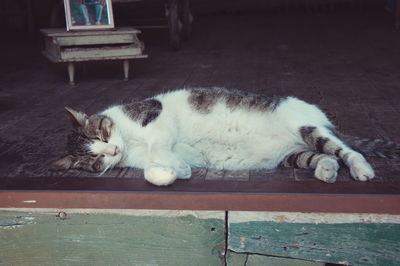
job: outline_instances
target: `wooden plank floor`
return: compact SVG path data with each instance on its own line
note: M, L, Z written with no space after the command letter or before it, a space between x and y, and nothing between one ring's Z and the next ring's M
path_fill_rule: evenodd
M184 87L215 86L244 89L259 93L274 93L282 95L294 95L321 106L330 115L341 131L355 136L386 139L400 142L400 34L391 27L390 19L382 12L363 14L350 12L313 15L300 13L290 14L259 14L206 16L196 18L193 36L180 52L172 52L167 44L165 31L149 31L142 35L149 58L132 62L131 81L123 82L122 64L115 62L97 62L78 66L76 75L77 86L68 86L66 66L49 63L40 53L40 35L30 43L5 38L1 51L0 80L0 177L58 177L96 177L99 175L76 170L66 171L55 171L50 167L51 162L63 155L65 142L70 126L63 107L67 106L91 113L101 110L110 104L126 101L133 97L147 97L163 91ZM248 171L221 171L202 169L193 169L193 183L202 180L232 180L255 183L280 181L317 183L321 186L329 186L313 178L309 170L287 169ZM373 182L400 180L400 160L386 160L373 158L369 160L376 169L377 177ZM100 177L133 178L143 178L142 170L126 169L113 169ZM337 182L352 182L348 170L342 169ZM184 183L190 186L190 181Z

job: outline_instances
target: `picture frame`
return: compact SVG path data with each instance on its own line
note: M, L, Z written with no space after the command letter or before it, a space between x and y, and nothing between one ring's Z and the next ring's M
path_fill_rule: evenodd
M65 13L66 21L66 25L67 31L76 30L89 30L110 29L114 28L114 21L113 16L112 5L111 0L64 0Z

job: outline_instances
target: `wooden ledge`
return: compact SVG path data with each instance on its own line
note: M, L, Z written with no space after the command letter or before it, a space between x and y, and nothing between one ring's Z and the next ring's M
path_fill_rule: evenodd
M363 213L400 214L400 182L339 182L332 184L326 184L316 180L291 182L287 181L250 182L235 181L179 180L169 187L156 187L143 180L133 179L109 178L37 177L33 178L1 178L0 189L0 208L83 208L106 209L164 209L187 210L231 210L254 211L311 212Z

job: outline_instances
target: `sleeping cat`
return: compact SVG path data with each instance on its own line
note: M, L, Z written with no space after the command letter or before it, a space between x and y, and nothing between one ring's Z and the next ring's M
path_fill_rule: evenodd
M55 167L61 169L77 168L89 171L102 172L114 167L132 167L144 169L144 178L155 185L169 185L178 178L185 179L190 178L192 167L203 167L232 170L257 169L272 169L279 166L315 169L314 174L317 179L330 183L335 182L341 159L350 170L351 175L355 180L365 181L374 178L374 171L362 154L352 148L353 147L369 155L377 155L383 157L400 157L400 145L382 140L367 140L346 136L342 140L336 132L333 125L319 108L294 97L284 97L260 95L237 90L230 90L223 88L196 88L178 90L161 94L154 97L119 105L112 106L101 112L90 116L66 107L75 128L68 137L67 146L68 155L54 163Z

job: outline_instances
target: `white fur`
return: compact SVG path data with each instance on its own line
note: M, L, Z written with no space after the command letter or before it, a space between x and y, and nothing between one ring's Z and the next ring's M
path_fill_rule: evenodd
M157 185L167 185L171 183L177 178L189 178L191 173L190 167L206 167L232 170L264 168L269 169L275 168L287 155L305 144L298 132L301 126L314 126L322 129L332 125L323 113L315 106L293 97L289 97L282 101L274 111L263 112L255 110L240 109L232 110L222 103L217 103L209 114L203 114L193 109L188 102L190 92L183 89L159 95L154 98L162 102L162 111L156 119L144 127L127 116L123 111L121 106L112 106L102 113L113 120L114 125L109 143L118 146L121 151L121 155L107 162L112 166L143 168L147 180ZM328 182L334 181L338 165L328 160L317 166L316 177ZM374 177L368 167L361 161L357 159L357 167L352 170L353 177L362 180Z

